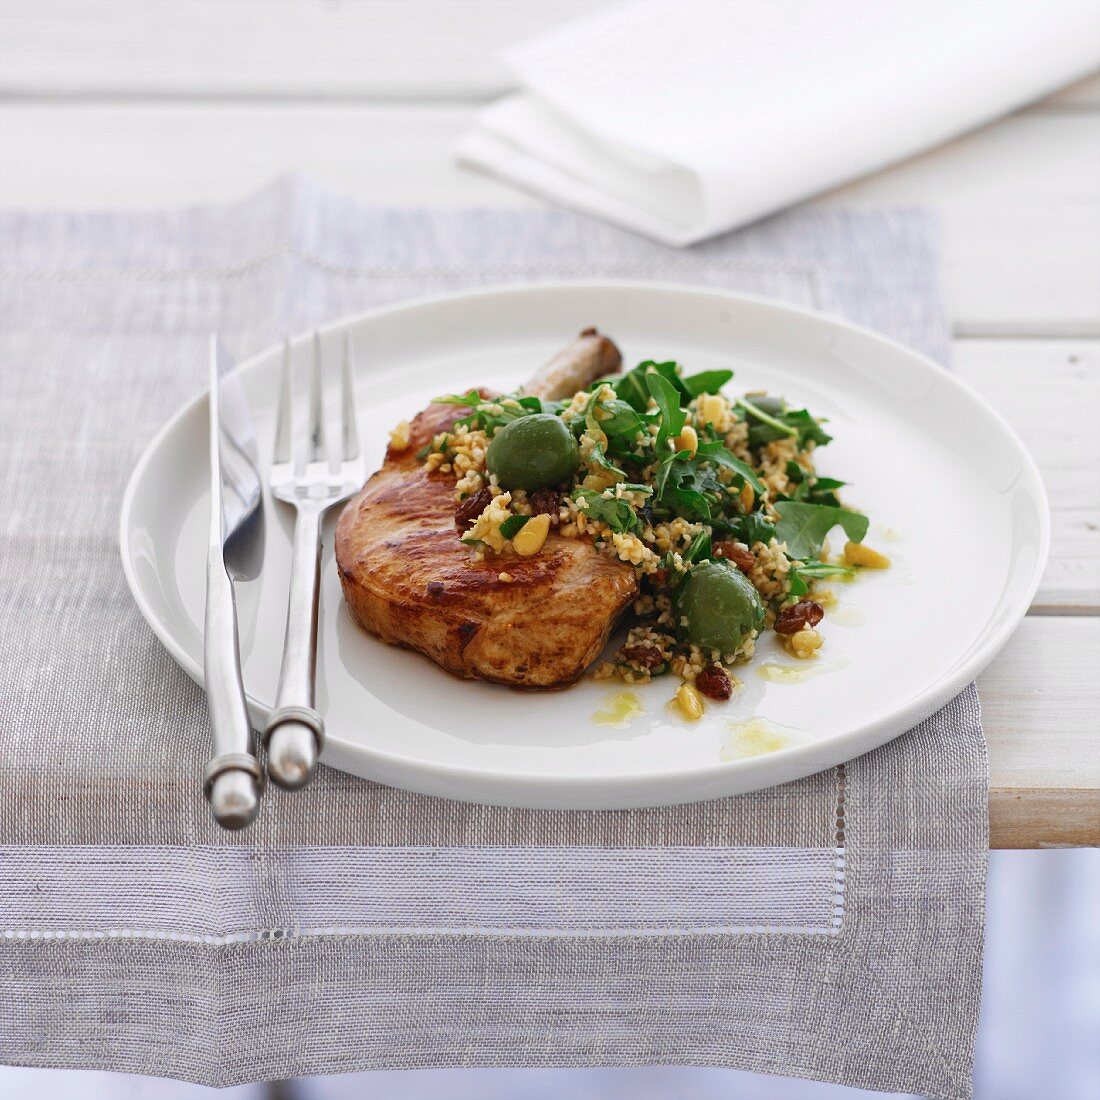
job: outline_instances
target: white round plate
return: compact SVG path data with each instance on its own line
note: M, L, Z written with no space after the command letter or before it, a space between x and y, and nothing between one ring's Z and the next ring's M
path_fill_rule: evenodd
M741 670L745 689L692 724L671 714L672 676L635 689L643 714L613 726L595 719L626 686L586 680L564 691L528 693L452 678L419 655L383 645L354 626L344 607L332 552L333 511L326 529L317 682L318 706L327 723L326 764L385 783L458 799L540 808L621 808L700 800L771 786L842 762L884 743L934 712L973 679L1000 649L1028 608L1045 563L1049 539L1048 507L1036 466L1006 422L963 383L923 356L842 320L764 300L683 286L603 283L511 287L436 298L354 316L322 331L330 365L337 363L342 330L351 328L357 350L360 427L372 469L382 458L388 430L441 394L479 385L512 389L582 328L595 324L619 343L628 366L646 358L679 360L691 371L731 366L737 391L767 389L828 418L834 442L818 453L819 472L849 481L844 499L873 518L867 542L892 557L893 568L834 586L840 604L824 621L825 646L811 676L797 683L767 681L757 672L762 663L797 664L763 637L753 664ZM121 518L122 554L128 582L145 618L179 664L201 684L207 489L207 411L204 397L181 410L150 444L128 483ZM261 725L274 697L282 645L292 514L268 499L265 563L260 580L237 585L242 657L252 716ZM280 350L275 347L240 366L265 463L271 455ZM766 744L745 737L742 723L756 716L777 732Z

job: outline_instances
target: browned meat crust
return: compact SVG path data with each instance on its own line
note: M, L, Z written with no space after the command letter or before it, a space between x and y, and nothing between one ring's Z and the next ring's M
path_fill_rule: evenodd
M531 558L508 557L476 563L459 539L454 520L453 477L431 472L414 456L435 434L450 427L463 411L434 405L413 420L410 445L400 453L388 452L383 466L343 510L336 532L336 555L344 595L351 614L362 627L385 642L419 651L451 674L532 689L562 687L574 683L605 646L609 633L639 592L633 567L600 553L587 540L550 535L542 551ZM515 579L509 584L498 579L503 569Z

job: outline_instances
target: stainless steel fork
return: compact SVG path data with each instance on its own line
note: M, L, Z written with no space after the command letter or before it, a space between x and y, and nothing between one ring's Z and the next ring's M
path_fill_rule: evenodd
M321 553L322 520L328 508L347 499L363 485L365 470L359 443L353 388L354 355L350 333L345 332L341 376L341 434L339 458L331 458L326 444L321 336L314 331L310 372L307 444L304 453L295 454L293 403L293 354L289 338L285 342L273 464L270 479L273 496L295 507L297 512L284 647L276 705L265 727L269 778L287 790L303 787L313 775L324 740L324 722L314 706L314 694Z

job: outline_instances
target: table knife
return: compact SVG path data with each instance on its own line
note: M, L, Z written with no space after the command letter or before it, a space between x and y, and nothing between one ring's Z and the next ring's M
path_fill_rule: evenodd
M259 572L263 548L263 486L257 470L257 453L247 400L228 351L216 335L211 337L209 352L210 508L204 638L204 675L214 752L203 772L204 791L216 820L226 829L242 829L255 819L264 775L254 755L254 736L246 705L241 668L234 582L252 578Z

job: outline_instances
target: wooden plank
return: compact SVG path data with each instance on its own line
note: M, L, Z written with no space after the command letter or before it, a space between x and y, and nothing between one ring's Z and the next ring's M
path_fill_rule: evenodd
M45 106L15 103L0 107L0 205L71 206L160 206L232 199L254 192L286 172L301 172L378 203L455 205L476 204L532 205L534 199L455 164L454 145L473 117L473 108L462 105L199 105L165 104ZM63 163L82 166L79 172L58 170Z
M959 336L1100 336L1100 116L1093 112L1069 113L1026 113L1010 117L875 175L832 192L824 202L861 205L909 204L933 207L942 217L944 252L943 282Z
M171 105L8 105L0 109L0 203L5 205L146 206L238 198L287 171L303 171L374 202L528 204L534 201L516 190L454 165L454 144L473 119L470 105ZM1100 195L1095 168L1100 158L1100 118L1070 112L1016 116L825 198L829 203L929 205L942 216L946 291L959 333L978 335L1100 335Z
M1048 613L1100 613L1100 415L1100 341L963 340L954 345L955 368L1011 422L1037 461L1050 499L1053 534L1050 562L1035 601L1036 609Z
M1086 789L1100 792L1100 675L1100 618L1029 616L979 679L983 708L983 723L990 746L991 786L1007 790Z
M991 847L1022 848L1067 845L1100 846L1100 676L1100 617L1029 617L978 681L990 762L990 813Z
M1100 846L1100 792L1094 789L1060 789L1007 790L994 788L990 790L989 811L989 844L991 849L1025 849L1091 847Z
M510 77L498 56L502 48L593 8L593 0L349 0L339 4L316 0L188 0L184 3L149 0L2 0L0 11L4 40L2 93L24 97L111 96L119 97L430 98L490 98L509 87Z
M5 44L0 93L25 97L135 97L390 98L487 98L500 94L512 81L499 59L501 49L612 0L343 0L339 5L323 0L213 0L0 0L0 20ZM1100 77L1079 82L1041 103L1044 109L1072 109L1100 106Z

